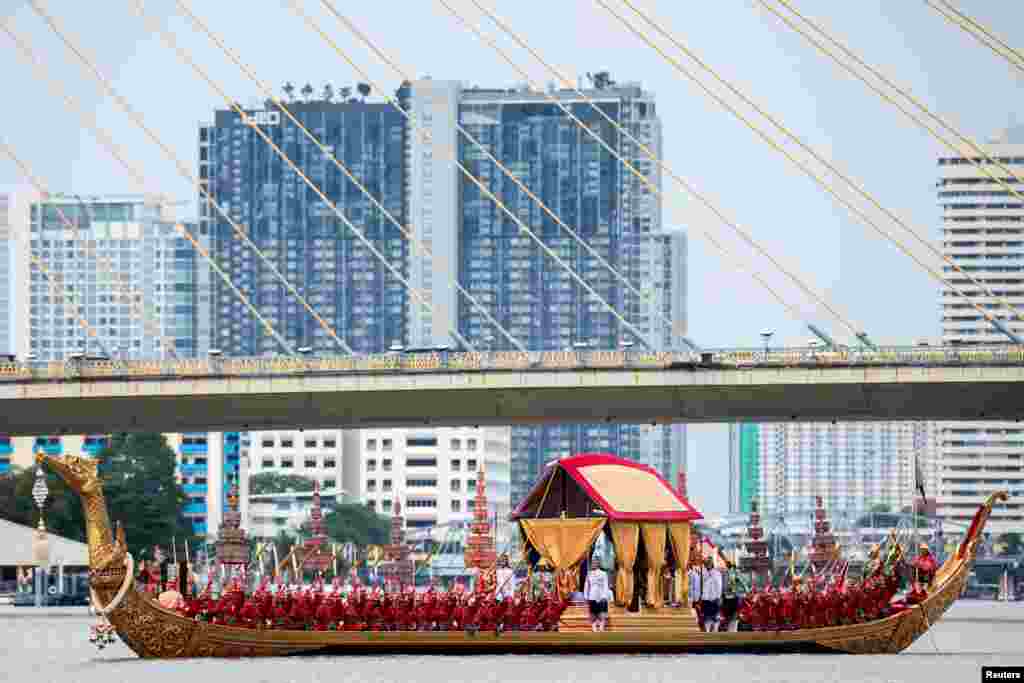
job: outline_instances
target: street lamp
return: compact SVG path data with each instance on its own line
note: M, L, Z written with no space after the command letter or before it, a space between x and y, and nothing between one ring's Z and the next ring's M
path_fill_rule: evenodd
M49 556L50 552L48 535L45 526L43 509L49 494L47 483L41 465L37 465L35 482L32 489L32 497L39 511L39 518L33 541L33 559L37 569L35 575L35 603L38 608L43 606L44 577L49 565Z
M770 341L774 333L771 331L763 331L760 335L763 341L766 355L768 354Z

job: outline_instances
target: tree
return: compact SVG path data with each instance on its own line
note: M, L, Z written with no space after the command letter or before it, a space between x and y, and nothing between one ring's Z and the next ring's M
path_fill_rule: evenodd
M390 523L388 518L377 514L362 504L343 504L338 506L324 517L324 524L327 535L335 542L343 543L350 542L360 546L387 544L390 540Z
M294 100L295 87L290 81L285 83L282 89L288 98L289 102L293 102Z
M157 433L115 434L108 447L99 456L101 473L111 521L124 525L129 550L138 558L150 553L155 544L167 548L175 537L183 540L192 537L191 527L182 514L186 498L176 479L176 457L163 435Z
M309 101L314 93L314 89L311 84L307 83L301 88L301 93L305 101Z
M297 492L313 491L314 487L314 481L302 475L287 475L274 472L261 472L250 477L249 494L262 494L285 493L291 490Z
M327 102L332 102L335 95L333 85L332 87L329 83L324 85L322 95L322 99Z
M46 479L49 492L43 511L46 527L52 533L79 541L85 541L84 513L79 497L54 473L46 471ZM35 527L40 517L32 496L32 491L35 481L35 468L14 471L0 478L0 518L28 526Z
M888 513L893 512L891 508L888 504L882 503L877 503L870 506L869 511L876 513Z
M357 89L363 101L370 95L371 91L371 87L368 83L357 83Z
M352 88L348 86L343 86L338 89L340 100L344 102L348 101L351 96L352 92Z

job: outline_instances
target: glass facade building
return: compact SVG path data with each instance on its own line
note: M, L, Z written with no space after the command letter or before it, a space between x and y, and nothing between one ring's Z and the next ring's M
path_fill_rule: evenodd
M420 236L431 241L433 259L411 259L415 285L429 292L467 339L480 348L501 350L513 347L465 297L455 298L445 278L455 263L462 285L515 337L531 350L616 349L631 338L613 315L592 297L474 183L466 179L449 161L453 156L602 297L638 328L654 349L674 348L685 325L685 238L682 232L662 232L660 199L542 93L521 89L464 89L456 83L425 80L410 84L405 100L423 129L410 156L410 202L415 220L426 221ZM671 479L683 464L686 428L595 424L513 428L512 442L512 500L523 497L547 461L564 455L592 451L612 452L649 463ZM634 84L586 91L609 116L660 155L661 129L653 96ZM571 91L551 92L604 141L660 187L660 169ZM455 120L599 254L649 297L642 299L628 289L552 219L474 144L453 129ZM426 316L410 315L414 344L450 343L446 327ZM679 328L666 331L649 307L655 306L675 321Z
M277 268L356 352L377 352L404 340L408 297L402 285L336 215L234 111L219 110L212 124L199 129L199 176L215 199ZM404 188L405 148L405 119L388 105L379 103L314 101L290 104L290 111L362 182L391 214L404 224L406 212ZM201 232L210 236L213 253L232 279L273 326L295 347L308 346L320 350L337 350L336 344L253 251L238 239L231 225L200 195ZM408 259L406 242L400 233L306 136L279 111L252 111L246 112L398 270L403 273ZM226 285L219 278L211 281L210 343L229 355L259 355L280 350Z

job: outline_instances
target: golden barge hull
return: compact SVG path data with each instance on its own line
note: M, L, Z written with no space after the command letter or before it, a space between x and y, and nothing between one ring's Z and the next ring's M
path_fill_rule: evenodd
M1008 497L1004 492L993 494L978 511L962 547L941 566L925 601L881 620L844 626L780 631L705 633L695 629L692 617L686 627L631 630L625 622L616 630L614 617L608 631L598 633L573 627L554 632L467 633L463 631L433 632L362 632L255 629L198 622L161 607L158 602L135 591L133 578L126 575L126 549L123 537L114 538L94 461L74 456L55 457L41 455L37 458L58 472L83 499L90 553L91 583L102 605L110 605L118 592L122 598L106 615L123 642L142 658L243 657L385 653L452 654L488 653L681 652L823 652L861 654L895 654L907 648L941 618L963 591L993 504Z

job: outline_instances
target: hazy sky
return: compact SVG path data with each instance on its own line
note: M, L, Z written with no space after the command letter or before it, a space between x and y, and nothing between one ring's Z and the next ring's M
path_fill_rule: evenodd
M619 81L636 80L655 93L664 127L664 161L723 207L776 256L797 269L846 316L882 344L939 336L937 284L905 255L854 220L817 187L684 80L670 65L591 0L485 0L562 70L576 74L607 69ZM752 0L636 0L661 18L665 27L835 161L930 239L936 238L938 212L934 185L939 144L862 86L840 72ZM36 80L5 34L0 39L6 97L0 130L54 190L87 194L157 191L192 200L194 192L173 166L94 85L24 1L0 0L0 11L46 60L47 68L109 128L146 171L151 185L139 189L43 83ZM803 0L796 5L810 13L972 137L986 139L1015 120L1020 111L1021 77L1009 65L939 18L919 0L810 3ZM94 3L51 0L46 4L168 143L195 167L197 125L224 103L154 35L148 35L130 0L104 0ZM665 224L690 228L689 330L701 346L757 345L761 330L774 330L777 340L796 344L809 338L801 323L697 236L695 227L712 232L746 259L733 234L689 200L666 178ZM433 0L380 0L335 4L413 74L485 86L509 86L522 79L490 49L464 30ZM221 0L193 6L265 81L352 85L360 78L278 0ZM724 426L697 426L690 429L691 492L698 506L711 513L726 511L726 443ZM250 82L178 14L169 0L145 2L233 95L244 103L260 94ZM1012 45L1024 47L1024 4L960 0L959 6L1000 33ZM305 6L340 43L351 48L374 78L394 89L400 80L329 17L317 0L305 0ZM844 338L843 329L758 260L756 265L806 316ZM551 80L543 69L518 49L514 54L539 82ZM0 185L21 182L16 167L0 158ZM469 0L452 0L463 13L477 17Z

